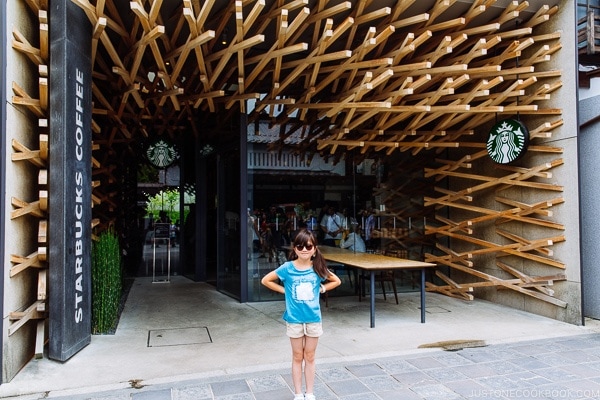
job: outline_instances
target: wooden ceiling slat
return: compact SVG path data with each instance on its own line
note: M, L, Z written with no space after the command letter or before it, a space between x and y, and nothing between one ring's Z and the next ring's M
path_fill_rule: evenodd
M110 101L97 99L95 118L109 118L117 129L110 128L109 143L116 143L114 135L126 126L134 127L136 134L147 134L152 128L148 121L160 121L156 131L164 129L169 118L191 122L198 118L189 116L191 106L212 112L236 108L244 112L245 102L267 92L250 117L252 121L267 107L273 122L290 124L298 128L316 121L331 124L332 129L313 127L307 137L306 148L315 147L314 137L351 140L366 135L361 151L394 151L392 144L414 140L417 148L424 149L423 143L435 142L450 143L450 138L432 134L412 136L365 134L366 130L385 132L400 127L425 132L433 129L453 130L454 142L462 135L454 128L462 124L471 129L490 120L494 114L533 113L538 102L549 99L552 92L561 86L555 82L533 84L536 79L554 80L560 77L560 71L549 71L539 67L560 49L560 33L533 35L533 28L555 15L556 8L542 7L528 20L523 11L530 8L526 2L511 1L499 15L485 19L495 0L475 0L460 15L452 14L456 0L437 0L427 12L409 13L416 1L397 0L391 7L375 7L372 1L359 2L352 8L350 2L309 1L273 1L267 10L264 1L230 1L223 7L215 1L185 0L167 19L160 11L166 7L163 0L136 0L129 3L134 17L126 29L113 0L90 1L72 0L84 10L94 27L93 58L96 66L94 79L110 79L111 70L121 78L111 84L121 92ZM561 110L538 108L537 113L552 115ZM330 148L335 155L342 145L335 143ZM275 114L275 104L283 107L284 113ZM222 47L220 38L229 35L227 45ZM148 78L150 72L157 75L160 82ZM173 106L161 111L169 98ZM411 148L403 145L395 149L403 151ZM170 28L162 29L164 18Z

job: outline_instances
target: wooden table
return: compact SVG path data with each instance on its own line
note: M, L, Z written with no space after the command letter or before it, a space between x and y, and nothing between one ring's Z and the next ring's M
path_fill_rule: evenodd
M319 246L319 249L327 261L335 262L370 272L370 306L371 328L375 328L375 272L385 270L421 270L421 276L420 295L421 299L421 323L425 323L425 272L427 268L433 268L437 264L423 262L377 254L363 253L356 253L352 251L335 247L325 246Z

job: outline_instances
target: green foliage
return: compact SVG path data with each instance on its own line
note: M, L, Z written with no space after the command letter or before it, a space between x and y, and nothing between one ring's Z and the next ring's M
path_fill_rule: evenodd
M137 178L138 182L143 183L154 183L158 182L159 178L159 170L151 165L143 163L138 165Z
M119 308L122 290L121 252L117 235L111 230L103 232L99 237L99 241L93 242L92 253L92 334L106 334L115 328L118 321Z
M155 220L158 218L160 211L165 211L171 222L175 222L179 221L180 223L185 220L185 218L180 218L180 192L178 188L169 189L163 190L153 196L147 195L146 208L146 217L149 217ZM195 197L186 192L184 193L185 199L185 204L195 202ZM186 214L185 217L190 210L185 209Z

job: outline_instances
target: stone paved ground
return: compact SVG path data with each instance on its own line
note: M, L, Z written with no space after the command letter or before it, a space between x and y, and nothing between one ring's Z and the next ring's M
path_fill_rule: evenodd
M587 334L459 349L452 351L437 349L425 349L421 352L408 355L349 362L341 364L317 364L316 396L318 400L410 400L415 399L438 400L467 399L600 399L600 333ZM64 396L59 393L46 393L41 397L28 397L28 399L49 398L64 400L286 400L293 399L291 377L288 369L233 376L222 376L189 381L183 381L112 391Z

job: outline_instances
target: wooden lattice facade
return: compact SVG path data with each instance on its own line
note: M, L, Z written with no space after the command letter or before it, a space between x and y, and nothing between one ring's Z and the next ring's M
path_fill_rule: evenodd
M415 242L426 244L423 259L441 265L427 290L470 300L479 288L507 289L562 309L571 305L552 290L553 282L567 280L566 265L553 249L566 240L564 219L555 218L556 211L565 201L565 183L552 179L565 162L562 146L551 143L564 124L563 109L554 98L563 86L563 70L554 62L563 47L563 32L556 29L561 1L510 1L501 9L495 0L454 1L450 0L347 1L307 0L282 1L154 0L117 1L113 0L72 0L85 14L93 27L92 56L94 73L93 104L94 225L100 230L116 222L128 204L119 204L119 167L139 150L137 145L149 137L194 138L211 142L223 132L216 120L225 122L236 112L248 113L248 122L265 121L281 128L281 140L271 148L276 151L292 133L302 132L304 140L293 150L300 154L320 154L341 161L350 150L361 158L394 159L389 180L374 190L398 221L427 217ZM29 240L36 251L11 255L11 276L35 271L40 280L37 296L25 311L13 310L11 334L31 319L38 319L38 351L42 345L47 270L52 268L44 257L52 239L46 236L46 179L48 104L48 1L21 0L39 26L26 32L13 28L12 48L38 70L38 85L26 89L12 81L12 104L26 111L37 127L26 144L14 139L12 161L31 164L39 172L33 197L12 199L12 218L34 218L39 228ZM486 148L487 131L497 119L517 117L529 126L531 143L527 155L516 164L499 166L490 161ZM405 173L392 173L406 164ZM212 130L203 129L209 120Z

